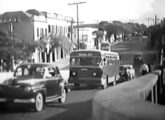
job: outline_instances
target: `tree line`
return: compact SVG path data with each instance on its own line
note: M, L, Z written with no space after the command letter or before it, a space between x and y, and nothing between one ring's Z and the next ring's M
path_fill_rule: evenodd
M42 36L39 40L35 41L28 41L17 38L11 33L7 32L0 31L0 68L1 66L0 70L7 70L5 71L13 70L13 64L16 64L20 62L21 61L27 62L31 62L31 59L32 55L35 51L35 49L40 49L40 51L48 51L47 50L47 44L49 40L50 45L51 45L48 53L46 52L45 53L49 56L51 51L57 47L61 46L64 50L65 52L69 52L72 46L67 37L66 38L63 34L55 35L53 33L47 36Z
M165 36L164 38L165 34L165 20L164 18L161 22L161 23L154 25L150 26L147 28L147 32L150 38L151 47L154 48L161 50L159 49L164 48L165 48Z
M96 38L95 41L96 47L99 40L100 39L102 39L104 35L105 30L106 32L106 37L105 35L106 41L107 39L110 43L110 38L113 34L116 42L117 37L116 39L116 36L117 34L121 34L123 38L127 35L129 34L134 35L141 34L145 34L147 30L147 26L143 24L135 23L127 22L129 23L124 23L120 21L114 21L110 22L106 21L101 21L97 27L98 27L98 30L93 32L93 34L96 34Z

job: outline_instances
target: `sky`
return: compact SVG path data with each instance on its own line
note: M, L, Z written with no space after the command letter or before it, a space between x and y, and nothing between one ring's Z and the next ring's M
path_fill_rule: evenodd
M77 11L76 6L77 5L67 5L70 3L83 2L87 2L83 4L79 4L79 19L80 23L96 23L102 21L108 21L110 22L114 20L118 20L124 22L136 22L140 23L149 24L148 17L150 21L152 17L152 20L156 14L159 19L162 19L165 15L165 10L163 10L165 5L165 0L0 0L0 14L11 11L18 11L20 10L25 11L29 9L36 9L40 11L54 12L58 14L61 14L65 16L69 16L73 17L76 22Z

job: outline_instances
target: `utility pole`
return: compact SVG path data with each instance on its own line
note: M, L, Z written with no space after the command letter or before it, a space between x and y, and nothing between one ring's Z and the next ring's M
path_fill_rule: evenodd
M155 13L155 25L157 25L157 15Z
M76 2L74 3L70 3L67 5L76 5L77 11L77 46L79 50L79 11L78 6L79 4L83 4L87 2Z

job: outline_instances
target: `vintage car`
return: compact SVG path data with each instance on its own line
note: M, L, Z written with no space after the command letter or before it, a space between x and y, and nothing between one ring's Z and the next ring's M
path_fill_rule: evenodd
M63 79L60 74L58 67L53 65L54 64L40 63L29 63L25 64L22 64L18 66L14 72L14 77L7 80L0 84L0 104L1 108L5 105L10 102L15 103L20 103L29 104L33 109L34 110L38 112L42 111L44 107L44 104L57 100L61 103L64 103L66 99L67 88Z
M121 79L125 81L130 80L128 79L133 79L135 76L135 68L134 70L133 65L128 64L126 65L122 65L120 66L120 70L119 74Z

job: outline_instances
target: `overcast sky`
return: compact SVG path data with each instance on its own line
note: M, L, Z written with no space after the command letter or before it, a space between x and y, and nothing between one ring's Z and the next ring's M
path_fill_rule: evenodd
M147 20L150 16L150 18L154 18L155 13L156 14L158 18L162 19L165 15L165 10L163 10L165 6L165 0L0 0L0 14L1 14L8 11L18 11L20 10L25 11L29 9L35 9L43 11L52 12L53 12L67 16L71 16L72 17L76 20L76 6L74 5L68 5L68 3L81 2L85 1L87 3L83 4L79 4L79 21L86 22L84 23L89 23L98 22L102 20L112 21L115 20L119 20L125 22L131 21L132 22L143 22L147 23Z

